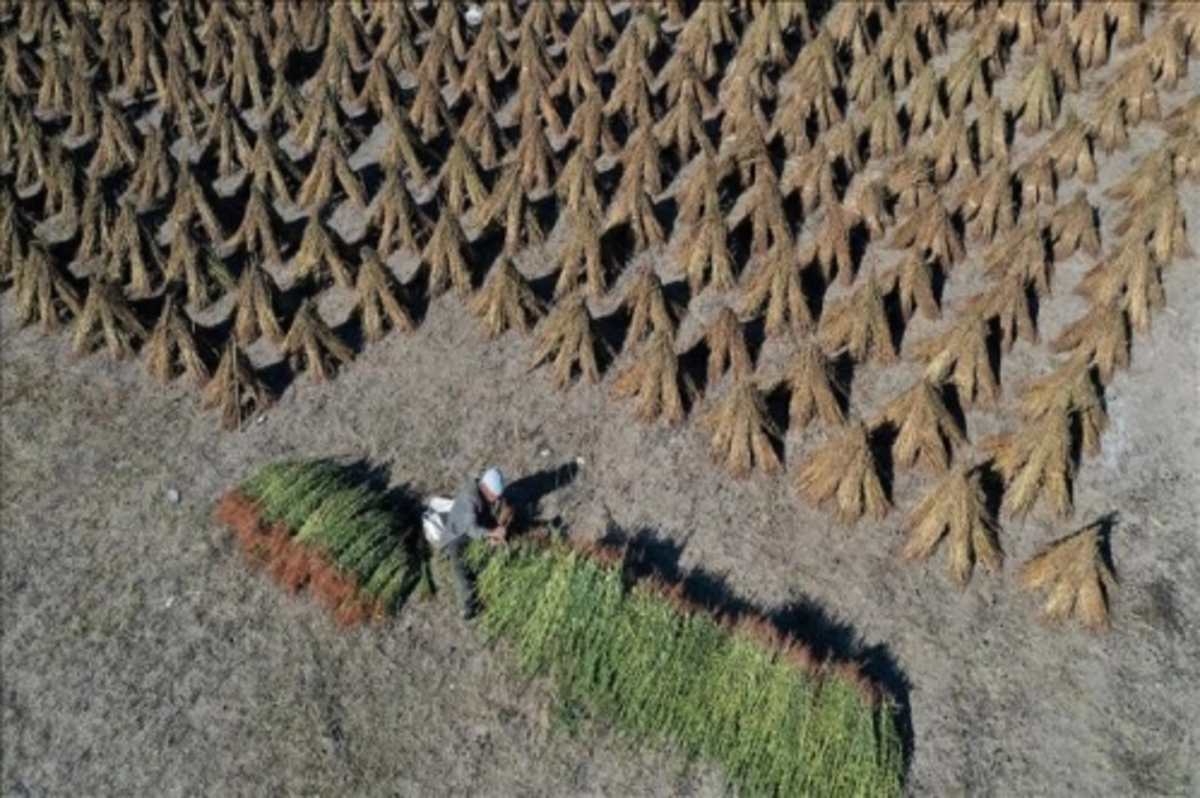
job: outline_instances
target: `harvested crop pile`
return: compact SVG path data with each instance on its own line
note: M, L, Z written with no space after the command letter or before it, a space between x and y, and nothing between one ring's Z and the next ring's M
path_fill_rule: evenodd
M387 503L384 494L355 480L349 468L327 460L296 460L269 465L223 497L215 511L214 519L232 529L235 543L250 563L265 568L272 578L294 594L307 587L343 624L352 625L394 613L428 574L422 539L417 538L414 520L401 515L403 509Z
M544 530L502 548L474 542L466 555L477 574L484 631L511 646L523 674L552 677L558 699L612 722L639 743L666 744L689 758L702 758L724 767L730 781L748 794L900 794L905 766L893 703L852 661L821 661L804 641L784 633L760 614L703 608L687 598L682 585L634 575L623 548L605 543L572 543ZM249 562L264 569L290 593L308 589L326 605L340 624L352 625L393 615L429 573L428 553L411 507L362 480L352 468L319 458L271 463L221 499L213 516L232 530L234 542Z
M655 580L630 580L621 550L600 546L575 546L556 540L528 542L492 552L478 549L484 630L512 647L525 674L550 676L561 700L585 709L640 742L668 743L688 757L700 757L721 765L734 785L749 795L900 795L904 761L891 710L852 664L819 663L801 641L788 639L762 618L716 616L684 599L678 588Z

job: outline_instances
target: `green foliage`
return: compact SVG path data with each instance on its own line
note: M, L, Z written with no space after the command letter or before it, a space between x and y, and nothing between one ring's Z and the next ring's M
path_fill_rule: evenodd
M284 461L268 465L240 486L241 492L258 504L265 524L284 522L295 541L325 553L340 575L354 575L363 595L392 610L427 576L414 524L407 525L386 505L380 492L356 480L350 469L330 460L320 459Z
M509 640L524 674L549 676L573 719L580 712L610 720L636 743L667 743L688 759L702 758L723 766L731 782L747 795L897 795L902 791L903 765L901 746L889 708L874 706L857 688L829 673L817 679L801 671L788 655L741 631L731 630L706 613L684 611L651 584L628 585L622 568L605 566L557 541L547 546L526 544L491 552L481 545L471 553L479 567L478 587L484 602L482 625L490 637Z

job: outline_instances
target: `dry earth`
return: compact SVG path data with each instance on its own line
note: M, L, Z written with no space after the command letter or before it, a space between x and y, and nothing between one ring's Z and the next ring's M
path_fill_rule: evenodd
M233 793L562 795L713 794L724 790L719 774L682 765L663 752L635 750L600 728L569 737L541 687L511 679L508 658L459 622L451 599L412 603L391 626L350 632L339 629L311 602L282 595L263 577L246 569L208 515L218 493L268 461L292 454L366 458L422 490L450 490L470 470L492 461L545 485L559 467L582 457L583 469L542 498L541 515L564 517L574 535L651 531L662 539L655 556L722 577L734 595L788 611L791 624L835 653L861 655L902 700L912 749L909 784L918 795L1193 795L1200 790L1200 745L1192 721L1200 712L1200 265L1195 258L1174 264L1164 276L1168 303L1106 393L1110 423L1101 456L1085 461L1076 485L1076 514L1069 524L1032 520L1004 525L1007 566L1001 575L979 574L961 595L950 589L939 560L915 567L898 559L901 515L843 530L799 500L788 479L757 476L736 483L710 461L698 432L636 425L626 404L607 400L607 384L555 393L541 374L526 375L531 340L510 335L489 344L457 298L438 299L415 334L388 336L328 385L300 378L263 420L236 434L220 434L191 388L152 384L140 364L71 358L67 337L14 329L12 297L0 298L0 501L3 792L16 795ZM1016 567L1048 541L1111 512L1111 550L1122 585L1114 603L1115 633L1097 638L1036 624L1037 601L1016 591ZM1084 308L1069 290L1089 265L1078 255L1057 271L1055 298L1041 308L1042 338L1048 340ZM1044 348L1021 344L1004 363L1005 394L1049 363ZM1102 160L1105 184L1162 140L1148 122L1136 130L1133 150ZM868 368L856 381L856 402L865 405L905 383ZM1003 427L1005 414L971 413L972 440ZM1192 243L1200 251L1200 190L1186 186ZM910 507L918 487L905 476L895 486L901 511ZM1168 111L1200 86L1194 71L1167 104ZM788 462L818 444L790 436ZM970 282L951 282L949 299L969 291Z

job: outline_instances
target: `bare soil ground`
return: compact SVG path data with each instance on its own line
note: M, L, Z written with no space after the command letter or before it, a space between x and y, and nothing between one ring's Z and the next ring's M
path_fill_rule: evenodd
M167 792L376 792L479 794L704 794L720 791L721 779L601 735L570 738L553 724L543 690L508 678L505 658L459 622L450 595L411 604L390 627L349 632L337 628L314 603L280 594L265 578L246 569L207 515L218 493L266 461L293 454L365 457L389 465L396 481L444 491L485 460L527 476L583 457L577 478L543 499L542 515L563 514L577 535L647 528L679 544L682 564L723 574L735 592L771 606L806 597L827 609L831 645L846 647L851 629L907 682L914 748L910 782L916 794L1191 794L1200 782L1193 718L1200 712L1197 567L1200 454L1200 285L1192 262L1165 277L1170 306L1109 391L1112 423L1101 458L1086 463L1077 485L1078 519L1116 512L1112 549L1122 586L1115 603L1116 633L1099 639L1034 624L1035 604L1015 591L1015 569L975 580L962 596L947 588L939 562L918 568L900 563L895 520L841 531L798 501L786 479L729 480L691 430L644 429L600 391L579 387L564 396L525 374L527 340L480 343L474 323L454 301L435 303L420 330L373 347L332 384L297 383L265 420L236 435L218 435L189 388L162 389L148 380L139 364L71 358L65 338L12 328L10 301L3 306L3 558L4 792L19 794ZM1013 564L1065 530L1036 522L1007 525L1004 545Z
M1192 722L1200 707L1200 262L1177 262L1164 275L1168 308L1156 315L1152 336L1135 338L1132 363L1106 391L1110 421L1100 457L1085 460L1076 484L1076 515L1068 523L1011 522L1004 525L1005 571L976 577L961 595L949 587L940 558L918 567L899 560L901 514L844 530L799 500L789 478L757 476L736 483L708 459L705 441L691 424L677 430L635 424L627 404L609 400L606 384L555 393L542 373L527 375L532 341L512 334L487 344L459 299L434 301L418 331L371 346L331 384L299 379L263 419L237 434L221 434L191 388L153 384L140 364L71 357L67 337L14 328L12 298L0 299L0 591L3 789L6 794L285 793L556 795L720 794L721 775L681 764L667 753L634 749L600 728L568 736L541 686L512 679L508 657L459 621L451 589L430 602L414 602L389 626L345 632L310 601L280 594L268 580L246 568L208 516L217 495L268 461L295 454L363 457L423 491L451 491L467 472L492 461L547 488L539 513L564 518L574 535L654 532L657 557L718 576L733 594L786 613L794 626L838 654L858 654L904 705L912 751L910 783L913 794L1195 795L1200 788L1200 746ZM1016 567L1049 541L1109 512L1115 515L1110 545L1121 585L1114 604L1115 633L1101 638L1036 624L1037 600L1016 591ZM968 416L972 440L1004 427L1016 385L1051 362L1044 348L1021 345L1004 361L1005 407ZM1058 270L1054 299L1040 309L1042 339L1049 340L1084 307L1070 289L1089 265L1080 255ZM1102 159L1102 186L1162 140L1149 122L1136 129L1132 151ZM904 382L868 369L856 379L855 401L868 404ZM1200 190L1184 186L1193 246L1200 250ZM902 477L895 488L901 512L920 494L914 478ZM792 434L788 441L789 469L818 442ZM1200 86L1194 62L1192 74L1166 104L1168 111ZM577 457L584 464L572 480L553 481ZM966 294L970 282L951 282L948 300Z

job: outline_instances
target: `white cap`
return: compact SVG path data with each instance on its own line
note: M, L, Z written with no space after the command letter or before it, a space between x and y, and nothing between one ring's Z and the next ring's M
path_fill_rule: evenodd
M502 496L505 489L505 479L503 473L497 468L492 467L486 470L480 479L480 484L496 497Z

